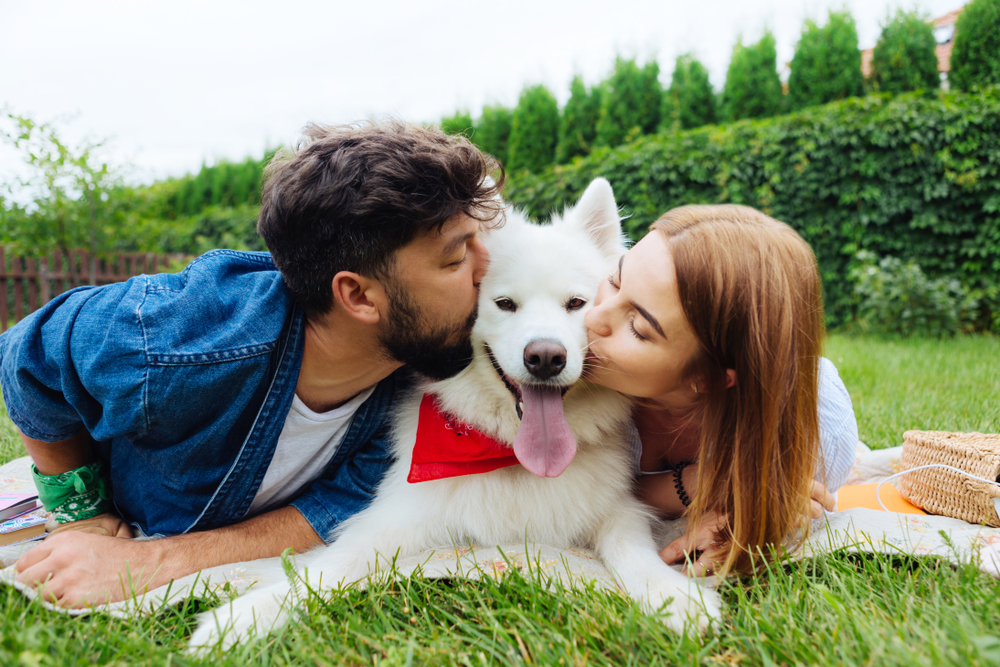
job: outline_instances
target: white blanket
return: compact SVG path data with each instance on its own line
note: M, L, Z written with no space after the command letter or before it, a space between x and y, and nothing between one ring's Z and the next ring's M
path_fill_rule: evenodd
M811 534L795 556L801 558L841 549L857 552L876 552L898 555L937 556L957 562L976 562L980 570L1000 578L1000 529L988 528L945 517L902 514L864 509L851 509L828 514L825 518L813 522ZM591 584L602 588L617 589L612 576L591 551L533 544L507 545L464 545L431 551L396 562L396 572L401 578L416 573L433 578L499 576L510 568L540 576L542 581L557 580L568 586ZM200 598L209 589L224 597L241 593L251 586L268 584L266 573L274 570L264 566L277 559L263 559L215 567L182 578L129 601L111 604L98 610L121 616L149 612L192 595ZM875 483L898 471L900 448L872 451L859 442L857 463L847 484ZM16 493L32 489L27 457L0 466L0 493ZM36 544L0 547L0 582L16 587L29 597L35 597L35 591L15 582L13 565L22 553ZM658 537L662 545L683 534L684 520L665 522ZM90 613L90 610L60 610L70 614Z

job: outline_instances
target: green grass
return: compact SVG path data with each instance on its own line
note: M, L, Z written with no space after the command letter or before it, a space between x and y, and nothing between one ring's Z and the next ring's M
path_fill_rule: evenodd
M948 340L922 339L900 340L834 335L829 338L826 354L836 365L852 398L858 422L860 438L874 449L902 445L904 432L911 429L995 433L1000 432L1000 336L965 336Z
M827 665L1000 665L1000 583L970 566L955 566L939 559L837 554L789 566L775 566L755 579L735 580L724 585L725 615L720 626L704 638L678 637L664 630L657 618L642 615L618 595L596 591L547 590L514 571L501 582L430 582L419 579L373 585L368 590L308 595L302 605L308 616L267 640L194 660L182 652L198 611L210 606L192 599L162 610L155 616L122 620L102 616L74 619L47 612L13 591L0 589L0 665L214 665L464 665L528 663L563 665ZM827 352L839 368L856 404L862 438L874 446L898 445L907 428L1000 431L997 402L1000 397L1000 338L964 338L948 341L892 341L833 336ZM0 451L4 457L16 456L20 446L9 424L0 426Z

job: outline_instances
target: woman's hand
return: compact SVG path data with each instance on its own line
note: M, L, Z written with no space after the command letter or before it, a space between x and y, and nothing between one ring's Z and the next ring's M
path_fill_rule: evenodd
M724 553L725 542L719 540L719 535L728 520L727 516L711 511L704 514L696 530L689 524L683 536L675 540L660 552L661 559L669 565L688 560L683 572L689 576L704 576L714 572L718 563L717 558Z
M824 510L831 512L836 510L836 500L823 484L814 480L812 483L810 503L810 515L812 519L816 519L821 518L824 514Z
M714 512L705 513L697 530L692 530L690 523L684 535L671 543L660 552L661 559L668 564L674 564L689 559L690 561L683 571L690 576L704 576L715 571L719 562L717 558L724 553L726 544L719 536L727 520L727 516ZM808 514L813 519L821 518L825 511L834 511L836 503L834 497L822 483L813 480L811 488Z

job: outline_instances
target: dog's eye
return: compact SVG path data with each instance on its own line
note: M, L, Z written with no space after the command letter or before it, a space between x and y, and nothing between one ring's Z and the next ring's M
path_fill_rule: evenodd
M516 305L511 299L506 297L501 297L503 298L496 299L495 302L498 308L504 311L514 312L516 309Z
M580 309L588 302L580 297L574 297L568 301L566 305L566 309L571 311Z

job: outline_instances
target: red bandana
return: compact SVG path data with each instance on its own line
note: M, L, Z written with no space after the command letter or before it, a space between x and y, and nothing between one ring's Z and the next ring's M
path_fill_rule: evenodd
M411 483L482 473L518 464L517 459L509 447L473 428L442 413L434 397L426 393L421 400L417 433L408 480Z

